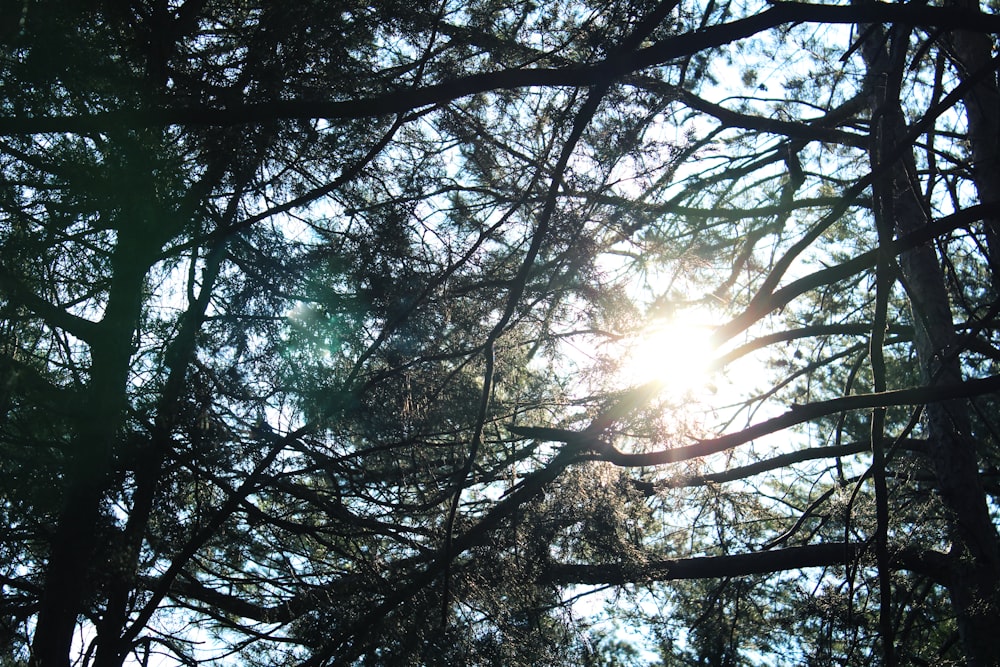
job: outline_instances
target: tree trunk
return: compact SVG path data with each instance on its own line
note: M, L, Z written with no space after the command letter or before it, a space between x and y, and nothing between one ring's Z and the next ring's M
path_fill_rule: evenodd
M92 574L94 568L109 565L96 562L102 525L102 506L113 478L115 456L127 397L126 392L133 339L140 317L147 262L142 259L151 255L142 247L150 242L138 234L122 232L112 260L113 275L105 313L91 347L91 366L87 420L80 424L65 471L66 483L65 505L53 535L43 583L43 592L32 643L32 663L38 667L67 667L78 619L85 611L89 600L98 593Z
M1000 636L995 627L999 616L998 591L1000 584L1000 542L990 516L981 480L967 403L959 399L926 405L925 411L930 456L934 466L938 490L948 515L951 544L949 571L942 576L955 609L964 650L969 666L994 665L1000 653ZM862 50L867 63L872 86L871 105L873 143L872 170L883 170L873 186L876 209L888 216L897 236L904 236L931 222L918 190L914 155L910 149L890 165L886 164L904 140L907 129L899 98L899 85L909 33L895 33L887 43L881 30L870 30ZM915 346L922 379L927 386L952 386L962 381L962 370L951 307L944 276L933 245L927 244L901 254L899 264L906 287L915 329Z
M977 78L964 98L969 139L971 144L972 173L980 203L987 204L1000 202L1000 89L998 85L996 66L992 61L993 38L988 34L958 30L949 35L950 54L958 66L959 77L963 81ZM1000 219L992 217L983 221L994 293L1000 296ZM954 6L973 11L979 11L978 3L973 0L953 0Z

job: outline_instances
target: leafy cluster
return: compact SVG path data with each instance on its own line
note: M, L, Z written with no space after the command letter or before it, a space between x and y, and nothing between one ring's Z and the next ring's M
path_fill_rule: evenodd
M137 0L133 3L0 0L0 42L0 648L2 665L119 667L126 664L397 665L991 664L1000 653L1000 546L996 526L1000 439L995 407L1000 386L1000 98L995 57L996 7L967 2L822 4L689 1L268 2L248 0ZM653 384L628 376L628 351L659 327L695 321L716 350L700 381L661 367Z

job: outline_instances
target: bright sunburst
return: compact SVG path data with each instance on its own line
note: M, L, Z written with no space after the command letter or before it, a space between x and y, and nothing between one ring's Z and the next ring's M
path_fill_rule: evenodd
M621 379L629 385L639 385L654 382L660 383L665 390L673 394L685 394L711 386L711 369L715 351L712 344L713 327L691 321L676 319L669 321L656 321L643 328L627 344L619 372Z

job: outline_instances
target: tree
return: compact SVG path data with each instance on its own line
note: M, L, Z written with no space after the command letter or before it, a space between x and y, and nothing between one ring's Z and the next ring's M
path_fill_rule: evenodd
M6 1L0 100L0 315L2 339L3 643L15 661L40 666L145 664L157 654L189 665L226 656L243 664L576 664L597 658L637 662L643 653L580 617L572 597L585 586L616 590L620 614L658 638L664 664L744 664L761 655L814 664L859 662L990 665L999 653L1000 551L996 527L997 262L998 87L993 43L1000 19L975 5L644 2L468 3L171 2L95 3ZM637 382L619 370L629 345L664 321L711 317L716 390ZM623 602L644 594L661 608Z

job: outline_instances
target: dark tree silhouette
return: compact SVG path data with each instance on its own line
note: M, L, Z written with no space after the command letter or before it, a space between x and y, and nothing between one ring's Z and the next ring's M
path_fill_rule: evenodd
M515 2L417 3L2 0L0 71L0 586L0 642L9 665L240 664L641 664L728 664L994 664L1000 652L1000 545L997 533L1000 144L995 5L948 3ZM657 326L697 319L716 352L701 382L670 383L680 364L640 381L628 375L630 349ZM642 633L645 647L597 621L601 596L611 602L603 617Z

